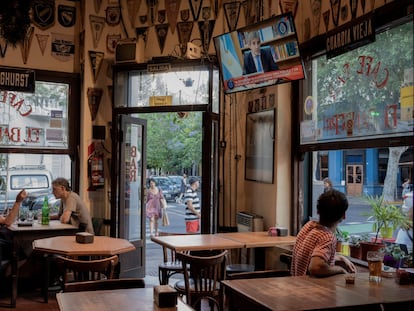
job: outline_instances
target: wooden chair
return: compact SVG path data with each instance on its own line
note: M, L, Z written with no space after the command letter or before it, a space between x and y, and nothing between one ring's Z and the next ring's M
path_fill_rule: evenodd
M114 275L115 268L118 263L118 256L114 254L114 256L101 259L93 260L81 260L60 256L56 256L56 260L57 264L63 268L63 284L69 283L68 275L70 274L67 272L73 272L73 281L84 281L97 280L102 279L102 276L107 279L112 279Z
M281 262L286 264L288 270L290 271L291 267L292 259L292 255L287 253L283 253L281 254L280 254L279 258Z
M122 278L120 279L107 279L90 281L78 282L65 283L63 286L63 292L74 292L84 291L107 290L123 289L132 288L145 288L145 280L142 278Z
M248 279L259 278L280 277L291 276L289 270L264 270L262 271L255 271L249 272L233 273L228 275L227 279L231 280L240 279Z
M228 251L224 251L217 255L205 257L194 256L183 253L177 253L176 255L179 260L181 260L184 273L184 281L177 281L174 287L179 293L186 296L186 303L188 304L197 310L200 310L201 301L205 299L208 300L211 310L214 310L215 305L219 311L223 309L223 289L219 282L225 278L225 259Z
M170 277L176 274L182 274L183 272L182 263L176 258L176 254L175 250L168 248L164 246L162 247L163 253L163 263L160 264L158 268L159 279L160 285L168 285ZM185 235L188 233L172 233L159 231L159 236L183 235Z

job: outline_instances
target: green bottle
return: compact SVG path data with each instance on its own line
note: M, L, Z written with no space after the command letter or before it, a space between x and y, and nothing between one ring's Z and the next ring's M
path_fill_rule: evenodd
M44 225L49 225L49 209L48 198L49 197L45 196L42 208L42 219L41 224Z

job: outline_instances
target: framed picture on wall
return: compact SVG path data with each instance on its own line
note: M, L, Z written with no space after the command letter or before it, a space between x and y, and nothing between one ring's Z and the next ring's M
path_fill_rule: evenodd
M265 183L273 183L274 173L274 151L275 129L275 109L271 109L247 114L246 117L246 153L245 168L245 179Z

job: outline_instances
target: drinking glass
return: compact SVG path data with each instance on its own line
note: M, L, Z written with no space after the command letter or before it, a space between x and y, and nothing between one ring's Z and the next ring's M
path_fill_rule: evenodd
M377 282L381 282L382 278L381 277L382 270L382 266L384 254L378 251L368 251L367 253L367 257L369 272L369 280L372 281Z

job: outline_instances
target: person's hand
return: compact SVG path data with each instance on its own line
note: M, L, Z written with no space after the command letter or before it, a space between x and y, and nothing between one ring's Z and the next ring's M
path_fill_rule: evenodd
M336 254L335 257L335 265L338 265L345 269L347 273L356 273L356 268L355 266L349 259L342 255Z
M16 201L17 203L21 203L28 195L28 193L24 190L26 189L22 189L18 194L16 197Z

